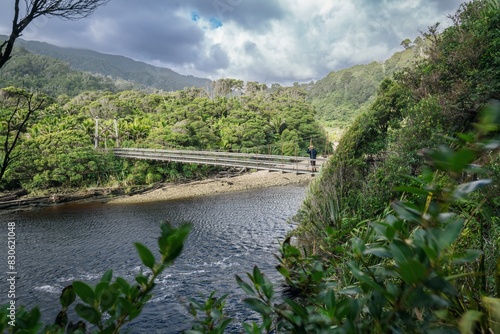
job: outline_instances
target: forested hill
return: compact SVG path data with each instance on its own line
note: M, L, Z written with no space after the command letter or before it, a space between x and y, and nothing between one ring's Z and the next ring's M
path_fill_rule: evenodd
M181 75L169 69L157 67L121 56L105 54L85 49L64 48L41 42L18 39L16 46L40 57L34 57L24 52L24 63L31 65L25 68L17 60L17 64L10 64L9 75L3 73L0 82L2 86L12 85L26 87L53 87L59 94L63 93L74 97L83 90L104 89L112 91L135 89L141 90L148 89L171 91L181 90L187 87L210 87L211 80L189 76ZM369 64L355 66L331 73L317 82L301 86L306 90L308 100L315 106L318 120L327 127L346 128L351 124L355 117L372 103L382 80L387 77L391 77L393 73L413 63L415 56L421 52L423 41L418 37L413 44L409 43L406 50L396 53L384 62L373 62ZM90 84L79 85L75 77L82 76L74 72L81 71L94 74L101 78L87 76L83 83L87 83L91 80ZM68 78L56 79L57 84L45 82L40 78L67 76L69 68L74 70ZM49 69L64 69L63 73L35 73L37 68L45 72ZM60 63L50 64L50 60L41 57L41 55L64 62L69 66ZM32 76L38 80L27 80L23 77L30 68ZM7 37L0 35L0 40ZM97 84L96 80L102 83Z
M330 73L324 78L311 85L308 85L308 98L315 107L317 111L317 116L322 123L335 128L346 128L351 124L355 117L365 109L373 102L380 84L384 78L390 77L396 72L412 64L416 55L420 54L424 41L419 37L403 51L396 53L384 62L374 62L364 65L358 65L338 71Z
M119 79L134 83L134 88L141 89L150 87L167 91L172 91L181 90L187 87L206 87L210 82L210 80L187 75L181 75L169 69L154 66L125 57L100 53L98 52L85 49L65 48L55 46L47 43L18 39L15 46L20 46L33 53L47 56L61 60L69 64L72 69L78 70L110 77L115 80ZM0 34L0 41L7 37Z
M37 91L55 97L66 95L72 97L77 95L85 91L106 91L115 92L132 88L132 84L125 82L117 82L101 75L95 75L71 69L68 64L56 59L41 55L34 54L23 48L14 47L13 56L0 70L0 87L4 87L15 86Z

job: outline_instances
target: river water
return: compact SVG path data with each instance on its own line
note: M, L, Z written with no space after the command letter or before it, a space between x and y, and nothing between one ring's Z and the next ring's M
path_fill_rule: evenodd
M274 282L279 283L281 279L275 268L278 243L293 227L288 221L297 211L305 196L306 188L302 186L286 186L182 200L133 204L88 203L57 206L39 210L0 216L2 228L0 246L6 250L7 222L16 222L16 267L17 275L16 290L17 304L30 308L38 304L46 323L53 321L60 309L59 296L62 289L76 279L95 284L107 269L113 269L114 277L122 276L132 283L135 275L143 269L133 243L137 241L146 245L157 255L157 239L160 233L159 224L163 219L177 226L184 222L191 222L192 228L181 256L158 279L153 298L145 307L139 318L126 327L132 333L177 333L189 328L192 319L187 310L187 299L208 296L214 290L218 296L229 293L226 303L228 316L238 319L227 332L240 332L240 322L258 318L243 306L242 300L245 296L236 283L234 275L238 274L244 279L256 264ZM2 279L0 304L6 303L6 283ZM6 259L2 259L0 265L1 273L7 273Z

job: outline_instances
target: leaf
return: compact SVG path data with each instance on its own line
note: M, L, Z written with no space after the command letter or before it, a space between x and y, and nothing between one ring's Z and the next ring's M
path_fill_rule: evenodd
M135 277L136 282L141 286L147 286L148 279L147 277L142 275L139 275Z
M348 266L351 272L356 279L370 287L374 290L378 292L388 298L390 298L390 296L386 289L380 285L369 276L359 269L354 262L349 262Z
M254 266L253 271L253 277L254 283L258 286L264 285L264 278L262 273L258 267L259 266Z
M362 290L356 287L350 287L343 289L340 291L339 292L340 295L354 296L358 295L362 293Z
M333 317L335 308L336 308L336 300L335 291L330 289L331 290L328 290L325 296L325 303L326 309L331 317Z
M450 160L450 167L453 172L460 173L469 163L473 161L474 157L474 153L471 149L465 148L458 151L451 155Z
M288 298L284 300L292 309L296 315L303 319L307 319L308 318L308 314L307 309L293 300Z
M99 300L105 290L108 288L109 284L108 282L99 282L95 287L95 291L94 291L96 300Z
M264 277L264 282L261 286L262 291L265 297L269 300L271 300L274 295L274 290L273 285L269 279L265 276Z
M112 284L112 288L113 287L118 290L121 290L124 294L128 294L130 289L130 285L129 284L126 280L121 277L117 277L115 283Z
M66 312L64 311L60 311L58 315L57 314L56 319L54 323L55 324L62 328L63 328L67 325L68 321L68 317Z
M124 297L119 297L117 301L117 304L121 306L122 310L122 312L129 313L129 314L134 311L134 307L135 308L131 301Z
M485 108L481 111L479 119L481 121L477 124L474 126L482 132L485 133L497 131L500 125L500 107L498 101L492 102ZM489 2L493 4L493 1ZM495 10L499 9L497 7Z
M465 334L474 334L475 332L475 324L480 321L483 315L481 312L474 310L468 310L461 318L459 322L460 333Z
M251 309L263 315L267 315L271 311L270 307L261 300L256 298L248 298L244 299L244 301L245 306L246 305Z
M419 223L421 220L422 213L413 205L408 203L397 201L392 204L392 206L395 211L401 219L411 222L414 222Z
M235 275L238 286L246 292L247 294L255 296L256 294L254 290L249 284L245 282L237 275Z
M107 283L111 282L113 273L114 272L110 269L106 271L103 275L101 279L101 282L109 282Z
M444 230L438 229L434 229L429 232L434 238L437 245L439 246L438 253L440 253L443 251L456 240L462 230L464 222L463 219L458 219L447 224Z
M223 333L225 332L225 328L234 320L231 318L230 318L223 320L217 327L218 330L217 333Z
M389 246L390 249L395 260L398 265L400 265L407 262L413 257L413 253L410 247L405 243L400 240L394 240Z
M153 269L155 263L155 259L153 254L152 253L147 247L140 243L136 242L134 244L144 265L149 268Z
M365 250L365 244L363 240L357 237L353 237L351 240L351 245L352 251L356 257L361 257L363 253Z
M482 149L485 150L489 151L496 150L499 146L500 148L500 141L492 139L487 141L482 144Z
M169 264L175 260L180 254L183 248L184 241L189 233L191 226L188 224L181 225L179 228L173 228L167 223L165 222L161 224L162 233L158 241L160 252L163 256L162 260L164 264Z
M101 319L101 315L98 311L93 308L86 305L81 304L77 304L75 308L76 313L81 317L86 320L95 325L98 325Z
M81 300L90 305L94 303L95 298L95 294L93 289L91 286L84 282L78 281L74 281L72 285L76 294L81 298Z
M250 334L260 334L261 332L260 328L258 326L255 322L250 323L252 324L247 323L243 323L243 325L242 325L245 332L245 333Z
M62 292L60 298L60 302L63 308L66 308L70 306L75 300L76 299L76 295L74 289L72 285L68 285L70 286L65 287Z
M444 278L440 276L436 276L429 279L424 283L426 287L431 289L437 292L442 293L448 296L454 296L458 293L456 289L453 284L450 283L449 280Z
M118 297L119 293L118 291L111 286L112 287L106 288L108 289L103 290L100 298L100 302L101 310L105 311L111 308L115 303Z
M483 180L479 180L467 183L461 184L457 186L453 193L453 197L456 199L460 199L465 197L476 190L486 186L492 182L493 181L489 179L485 179Z
M363 255L367 255L372 254L379 257L385 258L389 258L392 256L391 252L386 248L388 247L380 246L371 246L373 247L368 247L363 253Z
M453 264L460 265L473 262L479 258L483 253L483 251L479 250L477 250L467 249L462 257L456 258L452 261Z
M424 265L414 259L410 259L408 262L400 263L398 272L400 273L402 280L408 284L412 284L417 283L421 281L425 278L426 274L426 269Z

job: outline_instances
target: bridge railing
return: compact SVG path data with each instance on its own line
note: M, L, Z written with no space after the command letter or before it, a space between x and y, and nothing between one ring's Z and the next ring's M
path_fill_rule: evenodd
M152 149L117 148L112 150L116 156L130 158L150 160L171 161L187 163L205 164L246 168L301 173L315 173L310 168L309 163L310 159L308 157L286 156L279 155L257 154L240 153L230 152L204 151L178 150ZM316 159L318 167L327 159L321 157Z

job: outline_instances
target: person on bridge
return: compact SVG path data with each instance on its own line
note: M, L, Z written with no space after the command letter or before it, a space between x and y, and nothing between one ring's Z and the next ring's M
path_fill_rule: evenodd
M312 171L315 172L316 172L316 161L317 151L312 144L311 144L307 150L308 155L309 153L310 159L310 163L312 167Z

